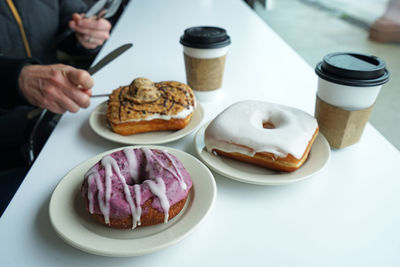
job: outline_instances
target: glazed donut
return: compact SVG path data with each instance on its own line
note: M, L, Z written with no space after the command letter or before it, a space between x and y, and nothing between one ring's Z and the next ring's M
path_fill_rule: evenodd
M190 121L196 104L194 95L191 88L187 85L176 81L167 81L155 83L146 78L137 78L128 86L124 86L114 90L110 96L108 103L107 118L112 130L117 133L123 135L130 135L138 133L155 131L170 130L178 130L184 128Z
M298 109L280 105L259 101L252 101L251 100L238 102L230 106L217 116L208 126L205 131L204 142L208 152L232 158L279 171L291 172L298 169L305 161L309 153L312 144L317 136L319 128L316 119L310 115Z
M127 148L114 152L104 157L86 172L81 188L81 192L87 211L99 222L113 228L132 228L157 224L166 222L176 216L183 208L192 185L191 177L180 161L173 155L163 150L144 148Z

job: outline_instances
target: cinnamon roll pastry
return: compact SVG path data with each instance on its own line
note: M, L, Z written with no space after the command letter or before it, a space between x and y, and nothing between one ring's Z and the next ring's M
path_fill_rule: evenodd
M107 115L108 121L113 131L122 135L129 135L146 132L168 130L178 130L183 128L190 122L196 103L192 89L188 85L174 81L166 81L154 83L150 80L146 78L137 78L128 86L123 86L115 89L109 97Z

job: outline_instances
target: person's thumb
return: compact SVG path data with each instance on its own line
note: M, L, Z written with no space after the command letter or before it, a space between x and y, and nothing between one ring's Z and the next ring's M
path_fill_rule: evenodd
M81 87L83 89L90 89L93 87L94 83L94 81L90 74L87 71L79 69L72 68L68 70L66 74L68 79L71 83Z

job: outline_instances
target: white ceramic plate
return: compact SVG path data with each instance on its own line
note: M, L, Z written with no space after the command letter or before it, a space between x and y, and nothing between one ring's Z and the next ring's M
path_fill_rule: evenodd
M193 186L183 210L175 218L164 224L133 229L112 229L98 223L87 212L80 193L80 188L85 172L104 156L122 148L107 151L90 159L71 170L59 183L52 194L49 207L50 221L61 238L74 247L89 253L106 256L136 256L154 252L178 242L191 233L205 218L214 204L216 197L216 186L214 178L209 169L196 158L184 152L167 147L149 146L151 148L156 148L166 150L180 159L190 174L193 182Z
M330 156L330 147L327 141L323 135L319 133L311 148L309 157L303 165L297 170L290 173L282 172L278 172L228 158L210 153L205 149L204 138L204 132L208 123L200 128L196 134L194 141L195 149L202 161L210 168L216 172L226 177L239 181L247 183L263 185L281 185L296 182L310 177L318 173L325 167L329 160Z
M161 131L145 133L136 134L128 136L124 136L113 132L110 127L108 123L106 118L107 108L107 102L103 102L94 109L91 113L89 119L89 123L91 128L100 136L108 140L113 141L119 143L132 145L135 144L140 145L145 144L150 145L159 144L163 144L169 142L174 141L187 135L194 131L201 123L203 119L204 115L204 110L200 103L197 102L197 105L193 113L191 120L188 125L184 128L180 130L176 131Z

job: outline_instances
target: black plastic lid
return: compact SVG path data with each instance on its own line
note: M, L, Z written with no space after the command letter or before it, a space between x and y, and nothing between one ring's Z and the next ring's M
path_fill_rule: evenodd
M230 38L227 34L226 30L222 28L217 27L205 26L200 26L198 27L193 27L186 29L180 39L180 43L185 46L189 47L198 48L219 48L227 46L231 43Z
M386 83L389 79L389 72L386 68L386 65L384 61L378 57L353 53L332 53L325 56L322 62L318 63L315 69L316 74L323 79L335 83L351 86L364 87L380 85Z

